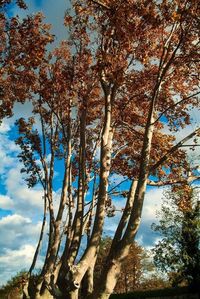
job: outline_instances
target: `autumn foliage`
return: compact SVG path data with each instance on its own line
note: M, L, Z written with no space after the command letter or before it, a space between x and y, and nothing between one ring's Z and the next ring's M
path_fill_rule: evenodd
M0 6L0 38L1 42L0 49L0 93L1 97L0 108L0 119L6 116L10 116L12 113L12 109L14 101L24 102L26 100L31 98L31 92L34 87L35 79L35 72L38 67L45 58L45 48L48 43L53 41L53 37L49 32L50 26L46 24L43 24L43 16L39 13L34 16L29 16L25 19L21 20L16 15L8 19L7 15L11 1L1 1ZM25 2L21 1L16 1L20 8L26 9Z
M21 148L20 159L24 164L23 172L30 188L39 182L44 190L44 217L39 241L29 274L33 271L43 239L45 225L48 225L48 241L44 265L38 278L37 284L24 290L25 295L28 299L28 292L34 298L78 298L78 293L82 283L87 284L85 298L108 298L113 291L123 265L140 223L143 203L147 185L160 185L180 183L188 180L188 173L195 177L195 170L188 165L184 145L189 139L194 146L194 138L198 136L200 131L197 129L177 143L174 134L190 124L189 108L198 108L199 80L198 36L199 10L197 1L138 1L134 0L124 1L82 1L74 0L70 11L66 12L64 23L68 32L67 39L48 54L45 47L52 40L48 25L43 24L40 13L21 21L14 17L7 24L2 14L1 31L3 42L1 65L2 102L1 116L10 115L14 100L24 101L29 97L33 106L33 116L28 119L22 118L18 120L19 136L17 143ZM114 216L116 212L111 189L120 196L124 207L106 261L106 265L99 279L93 288L93 273L106 216ZM129 183L129 190L121 184L116 185L112 180L113 173L126 178ZM59 204L54 208L59 197ZM20 40L24 41L22 48ZM57 174L59 168L59 180Z

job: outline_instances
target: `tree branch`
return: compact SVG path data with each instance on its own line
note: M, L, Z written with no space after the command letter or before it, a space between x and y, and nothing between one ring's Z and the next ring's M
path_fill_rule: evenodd
M110 10L110 7L101 1L97 0L89 0L92 2L95 4L96 4L102 7Z
M186 183L191 183L200 179L200 176L191 176L187 178L182 178L175 180L174 179L163 181L157 181L157 182L150 180L148 180L147 184L150 186L160 187L169 185L178 184L182 184L188 182Z
M183 146L183 144L199 133L200 133L200 128L197 129L190 134L188 135L179 142L168 151L158 162L153 165L150 169L151 173L153 171L157 168L164 162L168 159L168 157L174 153L177 149Z
M157 119L155 120L154 124L158 121L159 121L162 116L168 111L174 108L178 105L184 102L185 101L186 101L199 94L200 94L200 91L196 93L184 98L181 100L175 103L166 109L162 112L161 113Z

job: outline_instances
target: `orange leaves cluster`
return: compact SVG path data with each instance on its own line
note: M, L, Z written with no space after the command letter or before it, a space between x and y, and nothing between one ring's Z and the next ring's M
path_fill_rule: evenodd
M0 76L1 94L2 98L0 108L0 120L4 117L12 114L12 108L14 101L25 101L26 99L31 97L31 91L34 91L36 79L36 70L44 60L46 51L45 48L48 43L53 41L53 37L49 32L50 26L46 24L43 24L43 17L41 13L35 15L24 19L22 21L15 17L8 19L3 11L0 17L0 38L2 42L0 49ZM24 1L16 1L21 8L25 8ZM10 4L8 0L6 4Z
M194 189L189 184L185 183L186 184L177 185L173 186L173 192L176 193L177 193L177 205L180 210L180 211L185 212L189 212L192 210L193 206L193 201Z

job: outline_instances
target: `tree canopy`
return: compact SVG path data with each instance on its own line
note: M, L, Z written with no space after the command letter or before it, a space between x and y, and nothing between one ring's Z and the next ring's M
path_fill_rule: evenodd
M180 183L199 177L198 171L189 166L183 146L191 139L191 148L195 146L195 139L200 133L198 128L177 142L174 133L181 130L191 123L189 109L198 108L199 80L199 10L197 1L173 1L134 0L124 1L112 0L108 1L72 0L71 11L67 11L64 20L67 32L66 39L51 52L47 52L46 45L54 39L49 32L49 26L43 23L41 13L21 21L14 17L7 23L2 13L1 34L4 42L1 52L1 117L10 115L14 101L18 100L24 102L27 98L33 105L33 114L29 119L21 118L17 121L19 136L16 142L22 150L18 157L24 164L22 170L29 187L39 184L43 187L44 213L40 237L29 275L34 269L44 235L44 228L48 225L48 241L45 260L36 285L27 287L24 291L25 298L78 298L78 293L83 280L87 278L87 298L103 299L108 298L113 291L122 267L139 227L144 199L147 186ZM113 201L114 190L123 198L124 206L106 261L106 265L94 289L93 287L93 273L106 216L114 216L116 211ZM112 174L117 174L129 180L129 191L112 181Z
M177 285L183 282L195 288L199 287L200 271L200 251L199 247L200 233L200 212L199 197L194 187L193 187L187 185L179 187L174 187L172 192L166 192L166 200L163 205L159 218L159 224L154 224L153 229L161 234L161 239L153 250L155 263L161 270L170 274L174 285Z

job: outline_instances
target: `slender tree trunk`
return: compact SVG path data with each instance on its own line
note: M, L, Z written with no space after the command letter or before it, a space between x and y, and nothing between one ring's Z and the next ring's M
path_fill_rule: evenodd
M31 266L29 270L30 276L35 266L37 259L41 246L43 238L45 225L46 223L46 218L47 204L47 200L45 195L44 198L44 212L42 225L39 239L38 243L33 259Z
M122 239L117 242L115 239L116 244L115 248L111 246L111 249L106 261L106 267L102 274L100 278L99 286L90 299L97 299L108 298L113 291L118 279L120 272L121 266L124 260L128 254L130 247L134 239L139 227L141 216L145 192L146 192L147 181L149 173L149 165L151 146L152 139L153 135L154 125L154 110L156 98L157 98L160 85L159 84L155 86L155 91L150 104L147 122L146 125L143 143L143 147L141 153L141 160L139 173L137 186L135 191L133 187L134 186L133 182L129 193L129 197L134 196L133 204L130 215L129 221ZM119 237L122 232L120 228L119 233ZM126 199L131 202L130 198ZM124 224L120 222L120 226ZM124 213L128 213L125 210Z
M82 280L86 272L90 266L92 261L95 259L103 228L105 213L105 205L107 197L108 177L110 172L111 162L111 153L113 134L113 129L111 125L112 108L112 104L114 95L111 91L111 87L107 87L105 93L105 117L102 135L101 142L100 170L100 176L99 191L97 203L96 213L91 237L87 248L81 260L76 267L75 273L73 273L73 279L74 284L78 284L80 286Z
M63 299L68 299L66 298L73 299L78 299L78 297L79 289L75 289L77 290L70 291L68 297L64 297Z
M70 246L69 255L64 263L68 263L69 265L73 265L75 259L78 253L79 248L81 240L83 223L84 207L84 200L86 184L86 131L87 101L87 99L84 99L83 104L83 106L80 118L80 136L79 157L79 166L78 185L77 206L76 213L74 219L73 228L73 238Z
M96 260L96 258L89 267L84 276L82 282L82 292L81 294L84 299L89 297L92 293L94 289L94 268Z

